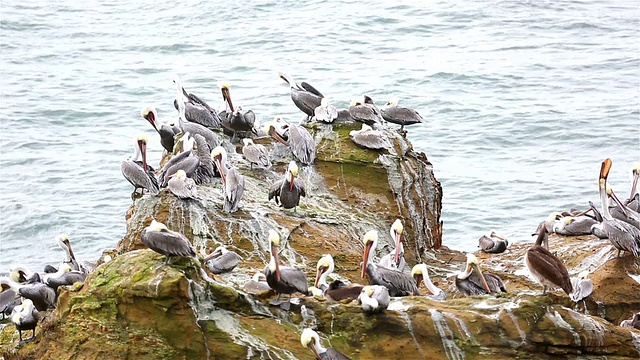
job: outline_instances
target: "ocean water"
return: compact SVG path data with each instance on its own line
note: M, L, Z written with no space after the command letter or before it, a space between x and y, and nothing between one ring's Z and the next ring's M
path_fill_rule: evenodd
M68 232L78 258L94 260L103 248L114 247L125 231L124 217L132 189L120 172L120 161L131 154L134 135L144 132L150 135L150 163L158 162L162 151L154 131L138 114L143 105L155 105L161 118L174 117L172 75L179 74L186 88L218 107L223 105L216 83L221 80L229 81L235 103L253 109L262 123L277 114L296 121L301 115L290 99L288 88L276 75L280 70L313 84L341 108L353 97L367 93L380 105L390 97L400 97L401 103L418 109L427 123L407 129L416 150L426 152L443 187L444 244L456 249L475 250L479 235L493 228L515 241L531 241L530 233L549 212L573 207L586 208L588 199L597 201L597 177L602 159L613 158L611 183L620 195L628 196L630 165L640 159L639 64L638 51L640 9L635 1L317 1L133 1L30 1L4 0L1 5L0 82L2 90L0 180L0 273L19 262L36 269L61 260L63 255L52 240L59 232Z

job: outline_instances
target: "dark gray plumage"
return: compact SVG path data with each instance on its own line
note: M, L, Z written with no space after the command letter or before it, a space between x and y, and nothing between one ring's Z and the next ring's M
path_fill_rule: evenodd
M390 293L387 287L380 285L370 285L362 287L361 293L358 297L357 301L359 305L360 304L363 311L368 314L379 313L387 309L390 302Z
M230 89L228 83L221 82L219 85L227 108L221 122L222 127L227 131L232 134L232 142L236 141L238 133L245 135L249 132L257 132L254 128L255 120L255 113L251 110L244 111L240 106L234 107L230 94Z
M172 152L175 144L175 140L174 138L176 134L171 126L167 124L161 123L158 127L158 117L156 109L152 107L146 107L141 110L141 117L148 121L154 128L160 136L160 141L162 146L168 153Z
M300 340L303 347L311 349L315 355L316 359L327 360L349 360L351 359L333 348L326 348L321 345L319 337L316 332L309 328L305 328L302 333Z
M609 210L613 218L620 220L640 229L640 213L637 212L631 209L622 202L608 185L607 186L606 191L608 196L613 199L617 206L610 206Z
M351 140L357 145L361 147L376 150L384 149L388 150L392 148L392 146L387 137L382 131L377 130L373 130L369 125L363 124L361 130L352 130L349 135Z
M190 241L182 234L178 232L169 230L165 225L155 220L152 220L151 224L141 232L141 239L144 245L156 252L166 256L166 260L165 265L170 263L173 256L193 257L197 256L195 250Z
M484 273L481 271L478 260L474 255L469 253L467 256L467 262L464 270L461 271L456 277L455 284L457 289L465 296L483 295L485 294L494 293L507 292L506 288L500 277L494 274Z
M181 140L183 144L183 151L171 158L164 166L158 180L160 188L168 187L167 186L171 176L177 173L178 170L183 170L187 177L193 177L200 164L200 159L192 150L195 140L188 132L183 134L183 136Z
M4 284L0 283L0 314L2 314L3 321L7 316L10 316L14 308L21 303L21 297L17 293L17 292L10 288L9 284Z
M297 178L298 174L298 168L295 161L291 161L283 178L280 180L273 183L270 188L268 198L269 202L274 197L276 204L279 204L286 209L294 208L299 205L301 195L306 197L306 193L304 184L301 180Z
M264 270L264 273L267 279L267 282L272 289L278 294L292 294L298 292L307 295L308 293L308 286L307 275L302 271L292 267L280 266L279 261L278 250L280 242L280 235L274 230L269 230L269 237L270 261L268 265Z
M307 129L299 125L287 123L288 125L288 143L295 158L299 160L302 164L310 165L314 163L316 155L316 146L315 141Z
M121 170L123 175L134 187L134 195L137 189L146 189L152 195L157 195L159 191L158 182L154 174L147 165L146 160L146 155L147 135L141 135L136 139L136 143L134 147L135 151L134 155L128 159L121 162ZM142 157L142 165L136 162L141 155Z
M219 129L221 126L221 120L216 110L211 107L204 101L194 94L189 93L183 88L179 78L175 78L174 83L177 89L177 96L174 102L174 107L180 111L178 103L181 98L185 103L185 120L198 124L210 129Z
M369 105L371 104L366 104L364 99L358 99L356 100L352 100L350 107L348 109L350 117L354 120L360 122L364 123L371 126L375 124L381 124L383 119L381 115L379 110L374 106Z
M371 285L381 285L386 287L389 291L390 296L404 296L419 295L418 289L412 276L396 270L386 268L376 264L372 260L374 256L378 240L378 232L375 230L371 230L364 235L363 239L364 247L363 260L361 272L362 279L366 274Z
M40 311L44 311L55 307L56 303L56 293L54 289L42 283L32 283L34 284L21 285L18 287L13 287L14 291L18 290L17 291L18 294L24 298L32 301L36 308Z
M47 275L44 279L44 283L50 287L57 291L59 286L65 286L72 285L78 282L85 282L86 274L80 271L76 270L72 270L67 264L63 264L60 268L56 274L51 274Z
M388 101L386 105L381 108L381 114L384 120L393 123L401 125L401 131L405 125L411 125L423 122L423 118L418 112L413 109L397 105L399 101L396 97Z
M261 167L266 168L271 168L272 164L269 158L269 154L267 150L263 145L259 144L254 144L252 140L246 137L243 141L244 145L242 149L242 153L248 162L249 160L251 169L254 163Z
M543 294L545 293L548 286L561 288L568 296L572 293L573 287L567 270L563 262L548 250L548 233L544 227L537 238L535 245L528 249L525 255L525 263L530 272L533 276L543 287Z
M493 230L487 235L483 235L479 240L479 246L483 252L490 253L502 253L507 249L508 245L508 240L505 238L499 235Z
M245 180L243 175L239 173L237 169L233 166L228 166L227 161L227 151L221 146L217 146L211 153L211 158L221 175L223 186L223 194L224 198L223 211L230 213L237 211L245 188Z
M171 175L169 180L167 184L168 189L177 197L181 199L197 199L197 189L195 181L187 176L184 170L180 169L173 175Z
M208 145L210 150L220 145L221 141L218 135L208 128L199 124L187 121L185 113L186 107L184 99L177 99L179 114L178 125L182 133L184 134L188 132L191 136L195 136L197 134L203 137Z
M557 234L565 236L570 236L589 235L593 232L591 230L593 225L598 223L595 219L588 216L580 216L576 217L570 216L565 216L556 221L553 226L552 230Z
M25 299L22 304L15 307L13 313L11 317L12 322L16 327L19 332L20 343L31 341L35 339L35 329L37 325L39 319L39 315L38 311L31 300ZM27 330L32 330L32 335L30 339L23 340L22 336L22 332Z
M291 98L295 105L310 118L314 116L315 109L321 105L322 100L324 97L320 92L308 83L304 82L298 85L293 78L283 73L279 73L279 77L289 84L290 88Z
M232 271L239 263L242 259L242 257L236 253L232 251L227 250L224 246L219 246L221 247L216 248L212 253L203 260L208 269L214 274L219 274Z

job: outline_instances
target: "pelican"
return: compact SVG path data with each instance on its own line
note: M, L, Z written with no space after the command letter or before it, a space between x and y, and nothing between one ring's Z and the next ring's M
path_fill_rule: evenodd
M338 118L338 111L334 106L330 104L327 98L322 98L321 102L319 106L315 108L314 113L316 120L321 121L327 123L331 123Z
M188 178L185 171L180 168L176 173L168 177L170 178L167 184L170 191L177 197L181 199L197 199L197 189L194 179Z
M244 291L255 296L262 296L267 295L273 291L267 282L266 277L263 273L260 272L253 275L252 279L245 283L243 287Z
M424 283L427 288L432 294L432 296L428 296L431 300L443 301L446 299L446 295L444 291L435 286L431 281L428 272L426 264L416 264L412 269L411 273L418 287L421 282L425 282Z
M278 250L280 242L280 236L274 229L269 230L270 258L269 265L265 268L264 273L267 279L267 282L272 289L280 296L280 294L292 294L298 292L307 295L308 293L308 288L307 275L302 271L292 267L279 266L279 261Z
M166 225L155 220L152 220L151 224L141 232L142 243L154 251L167 257L164 265L170 264L172 258L176 256L191 257L195 257L196 253L194 248L189 240L182 234L178 232L169 230Z
M132 197L135 195L138 189L146 189L151 194L155 196L159 193L159 188L157 180L151 168L147 166L146 155L146 148L148 139L146 135L141 135L136 138L135 151L133 156L128 159L121 162L121 169L123 176L134 186L134 190ZM142 164L138 163L137 161L141 154L142 158Z
M548 249L548 231L543 227L538 235L535 245L528 249L525 255L525 263L530 272L537 282L543 285L543 294L545 294L548 286L557 287L561 288L568 295L572 294L573 288L569 275L565 266L561 260L551 253ZM543 242L545 246L542 246Z
M622 202L613 191L608 183L606 186L606 192L608 196L613 199L618 206L609 207L612 217L632 225L635 227L640 229L640 213L637 212L631 209Z
M264 126L264 132L269 136L276 140L285 146L289 148L289 143L287 142L288 138L288 130L289 124L283 121L281 117L275 117L272 122L267 122Z
M591 230L593 225L598 223L595 219L588 216L566 216L561 218L555 222L552 228L553 232L557 234L565 236L570 236L589 235L593 232Z
M223 212L232 213L238 210L238 206L243 194L245 187L245 183L244 176L240 174L234 166L228 166L227 161L227 151L221 146L217 146L211 153L211 157L221 175L223 186L223 193L224 199Z
M64 263L70 264L71 270L76 270L80 271L83 270L81 266L76 259L71 246L69 238L67 234L62 233L56 236L55 240L59 247L62 248L65 253L65 258Z
M204 258L204 262L208 269L214 274L219 274L232 271L239 263L243 259L238 254L232 251L227 250L225 246L218 246L211 254Z
M2 321L8 316L10 316L13 310L17 305L21 304L21 297L13 290L7 285L2 286L4 287L0 287L0 314L2 314Z
M197 123L187 121L185 113L186 109L184 98L178 98L177 102L179 114L178 125L180 129L183 134L189 132L193 137L197 134L201 135L206 141L208 145L210 150L221 144L221 141L217 134L210 129Z
M381 312L387 309L390 302L390 294L388 288L384 286L378 285L371 285L367 286L364 286L358 298L358 303L360 304L363 311L368 314Z
M536 230L531 236L535 236L539 234L542 226L545 227L546 231L549 233L553 233L553 227L557 220L561 219L563 215L559 212L552 212L547 218L547 219L539 224Z
M355 300L361 292L363 285L355 284L346 285L339 280L334 280L331 284L327 284L327 280L328 275L332 274L335 266L333 258L330 254L323 254L316 266L317 274L314 287L318 288L323 291L323 294L326 299L332 301Z
M496 275L487 273L486 274L481 271L478 260L473 254L469 253L467 255L467 260L465 269L458 274L455 281L455 284L458 290L465 296L481 295L493 293L507 292L506 288L500 277Z
M7 277L0 277L0 287L6 291L10 290L26 299L30 299L39 311L44 311L50 308L54 308L56 304L56 293L54 289L42 283L35 283L24 285L19 284Z
M208 144L203 136L196 134L192 137L188 132L182 136L181 140L183 143L183 151L169 160L163 168L159 180L160 188L167 187L170 179L172 175L176 174L178 170L182 169L187 177L192 178L196 185L211 182L216 173L214 169ZM196 150L192 152L194 143L196 144Z
M353 99L348 109L350 117L356 121L362 122L368 125L381 124L383 119L379 111L373 106L369 104L365 104L365 100L363 96L362 98L358 99Z
M156 109L152 107L147 106L142 109L140 114L142 118L148 121L154 128L160 136L160 141L162 146L168 153L172 153L174 148L175 142L174 136L176 135L172 127L164 123L160 123L158 128L158 117Z
M310 165L314 163L316 155L316 146L315 141L307 129L299 125L289 123L283 120L279 117L275 117L273 123L284 122L287 126L287 142L295 158L299 160L302 164Z
M86 274L82 272L77 270L73 270L69 265L65 263L60 266L57 273L53 274L49 274L44 278L44 283L55 290L57 290L59 286L63 286L72 285L78 282L85 282Z
M11 279L18 283L29 283L40 282L40 275L36 272L31 271L28 267L21 265L16 265L9 270Z
M626 202L626 205L631 209L637 212L640 212L640 198L636 191L638 182L640 179L640 163L634 163L631 170L632 184L629 198Z
M269 190L268 198L269 202L274 197L275 202L286 209L296 208L299 204L301 196L306 196L306 193L304 184L301 180L297 178L298 174L298 167L295 161L291 161L288 166L283 179L277 181L272 184Z
M637 228L625 222L613 218L609 211L609 206L608 197L606 193L607 177L611 167L612 161L608 158L602 162L599 180L599 191L601 202L601 211L603 219L602 223L602 231L618 250L618 258L622 251L627 251L632 253L634 257L640 257L640 230Z
M366 124L362 124L362 128L359 130L351 130L349 134L350 139L357 145L364 148L375 150L379 150L384 149L388 150L393 147L386 135L381 131L377 130L373 130L370 126Z
M504 237L498 234L493 230L491 230L488 235L483 235L479 240L479 246L483 252L490 253L502 253L507 249L508 245L508 240Z
M25 342L33 341L35 338L35 329L37 325L39 318L39 314L32 301L26 298L22 303L22 304L15 307L11 316L11 321L16 327L19 333L20 343L21 344ZM26 330L32 330L32 337L23 341L22 337L22 331Z
M570 279L571 281L573 291L569 295L570 299L575 302L577 302L586 298L593 292L593 281L588 278L588 271L583 271L576 277Z
M173 81L177 89L177 95L174 104L176 110L180 110L178 104L180 100L185 102L185 118L187 121L199 124L207 128L214 129L219 129L221 126L221 120L216 110L212 108L205 102L195 95L186 91L183 87L179 78L176 76Z
M243 139L243 145L242 152L244 156L250 163L250 166L252 170L253 163L267 169L273 165L272 164L269 158L269 154L267 150L263 145L259 144L254 144L253 140L248 138Z
M417 287L412 277L409 275L399 271L374 264L372 260L374 256L378 240L378 234L377 230L371 230L363 236L364 249L361 276L363 279L366 273L371 285L380 285L384 286L388 289L391 296L402 296L419 295Z
M323 347L320 342L319 335L313 330L309 328L305 328L302 333L300 339L301 343L304 348L310 348L313 352L317 360L350 360L350 358L341 353L332 347L328 348Z
M423 118L416 110L398 105L400 99L396 98L391 98L393 99L389 99L385 106L381 107L381 114L384 120L393 123L401 125L401 129L402 131L405 125L411 125L423 122Z
M255 115L252 110L250 110L243 112L240 106L234 109L230 94L230 88L228 83L220 81L219 86L221 90L223 98L227 106L226 116L222 117L222 127L233 134L232 143L237 137L237 132L255 132L254 126L255 120Z
M314 116L314 110L322 104L322 99L325 97L319 91L309 84L303 81L299 86L294 79L281 72L277 75L290 85L291 98L295 105L308 116L307 120Z
M378 263L380 265L387 268L397 270L401 272L404 272L406 266L406 262L404 258L404 250L403 245L401 241L401 237L403 232L403 227L402 223L400 219L396 219L392 225L390 229L390 233L391 237L394 241L394 251L382 257Z
M620 324L621 327L634 328L638 330L640 330L640 312L638 312L631 317L631 319L623 320Z

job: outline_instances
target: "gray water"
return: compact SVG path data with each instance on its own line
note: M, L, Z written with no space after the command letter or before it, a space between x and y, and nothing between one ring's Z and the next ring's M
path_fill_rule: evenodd
M18 261L40 270L44 263L57 263L64 256L53 240L59 232L68 232L79 259L95 260L102 248L113 247L125 232L125 213L130 204L131 185L120 175L120 161L132 153L133 137L142 132L149 134L151 163L158 163L162 149L151 126L138 115L143 105L155 105L161 118L174 117L172 76L179 73L186 88L218 107L223 104L216 84L220 79L230 82L235 103L254 110L262 123L279 114L292 121L301 118L277 72L281 70L316 86L338 106L346 106L352 97L367 93L380 103L395 95L402 103L418 109L428 122L407 129L415 148L428 156L443 187L444 245L463 250L475 250L479 235L493 228L515 241L531 241L530 232L550 211L586 206L588 200L597 201L597 177L602 159L613 158L611 182L618 194L628 196L630 165L640 157L638 28L640 11L636 1L380 1L183 1L1 1L1 53L0 82L2 86L0 186L0 273Z

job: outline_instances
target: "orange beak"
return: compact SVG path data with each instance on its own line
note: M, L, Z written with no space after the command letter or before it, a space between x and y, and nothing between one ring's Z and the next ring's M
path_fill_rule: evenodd
M373 242L367 242L364 247L363 257L363 261L361 271L361 278L365 278L366 269L368 261L369 255L370 250L373 244Z

